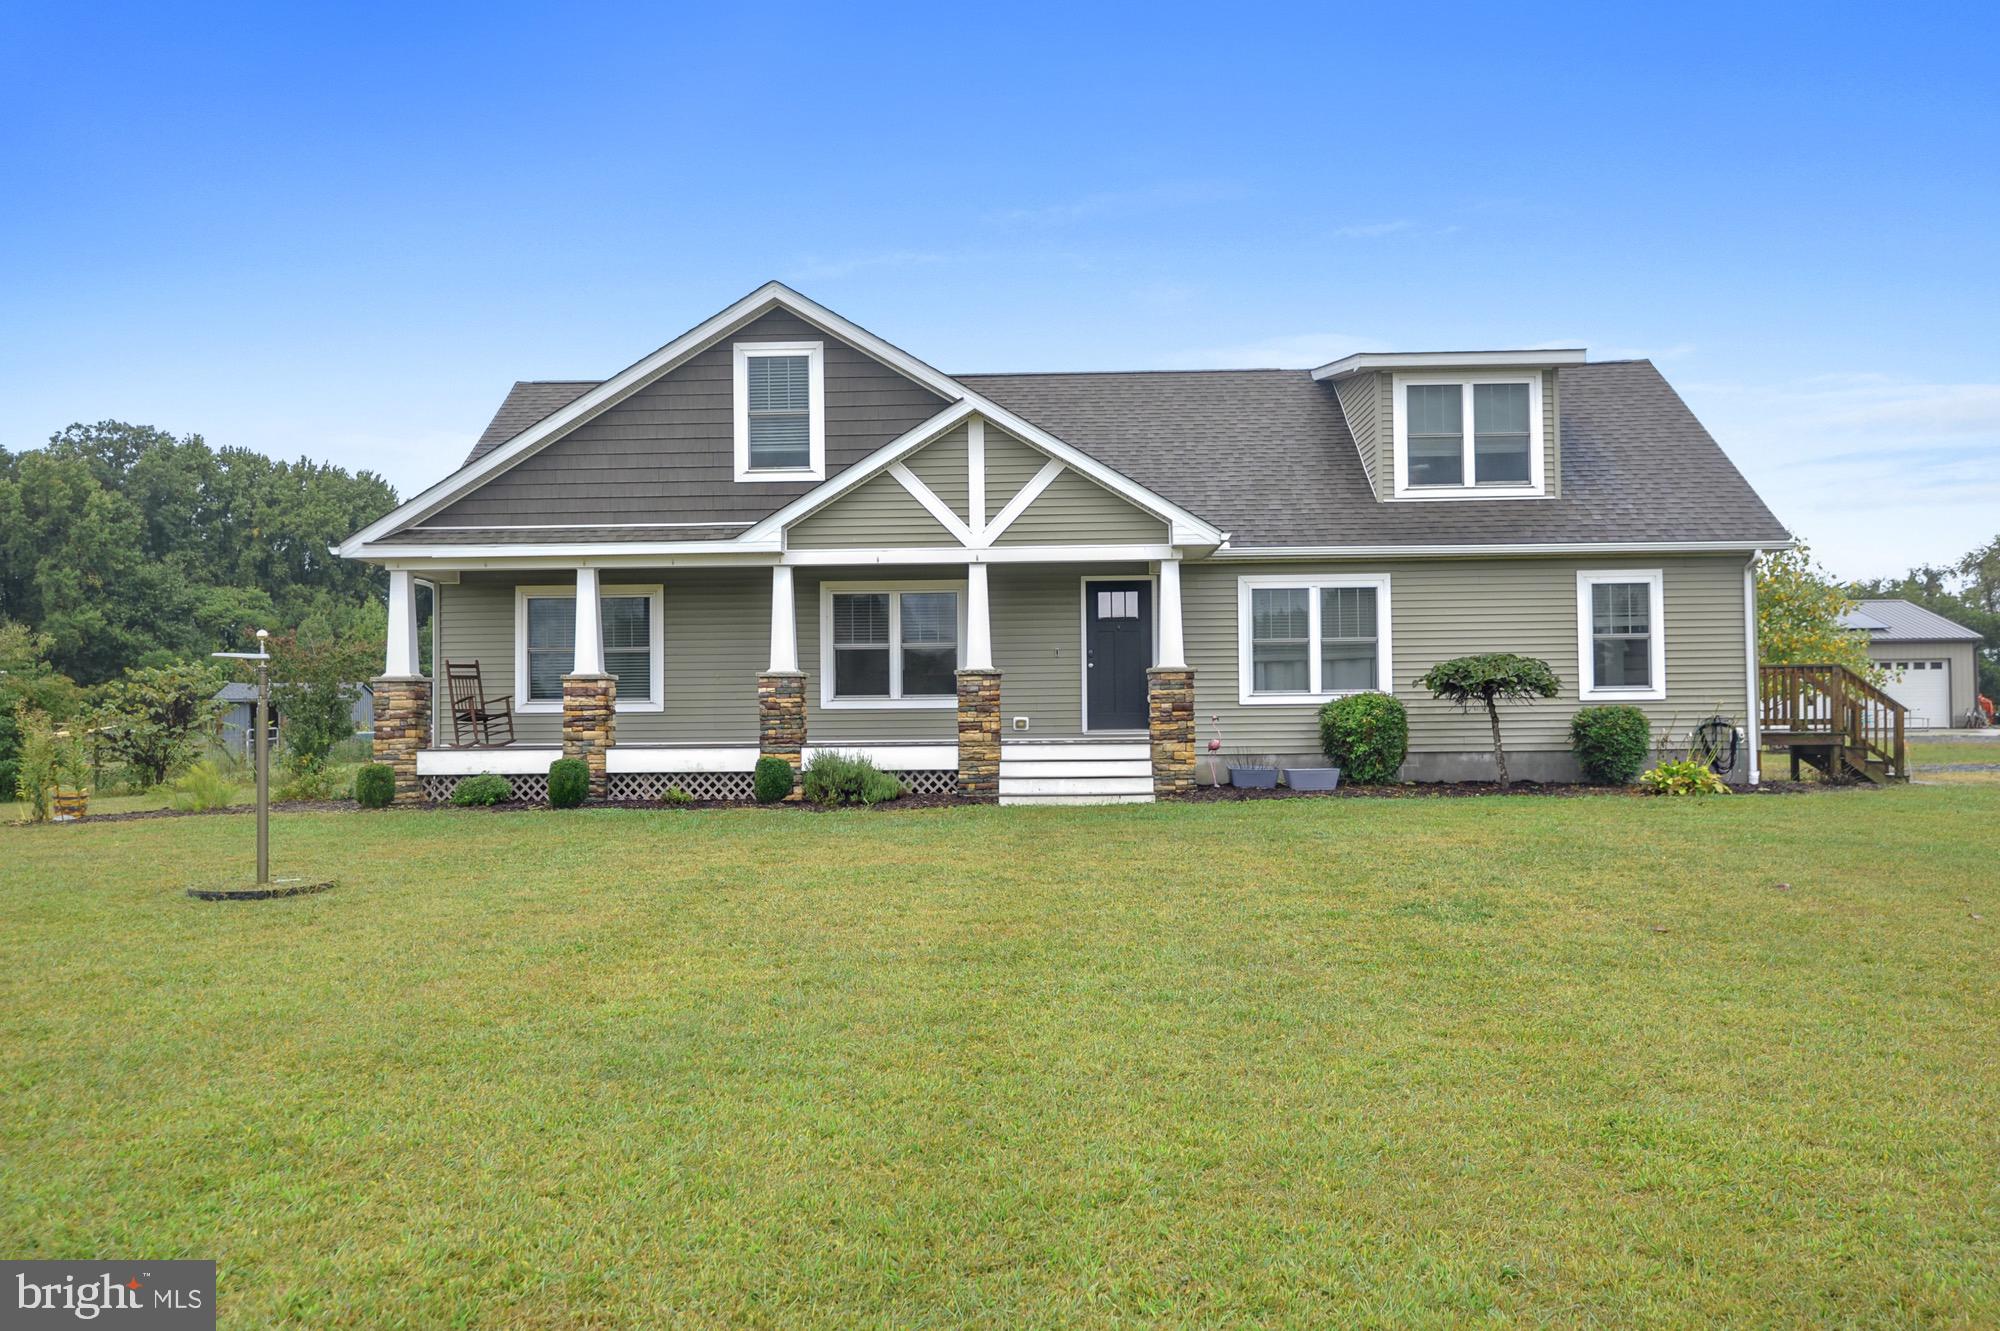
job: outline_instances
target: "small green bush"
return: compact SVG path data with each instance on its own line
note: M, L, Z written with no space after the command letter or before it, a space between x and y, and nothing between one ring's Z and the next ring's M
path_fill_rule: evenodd
M560 809L574 808L584 804L589 792L589 766L583 758L561 758L552 763L548 775L548 795L551 806Z
M1704 796L1730 793L1727 784L1705 764L1695 760L1666 760L1641 775L1639 781L1653 794L1673 796Z
M322 758L313 758L300 754L290 754L285 760L275 798L282 800L319 801L337 799L343 785L340 770Z
M679 787L671 787L665 791L661 797L661 804L670 807L685 807L690 806L695 802L693 796L685 790Z
M394 770L388 764L372 763L360 768L356 775L354 797L359 804L366 808L387 808L393 803L395 792Z
M1628 705L1609 705L1582 708L1574 715L1570 730L1571 745L1587 780L1599 784L1628 785L1643 769L1650 745L1650 723L1642 709Z
M1394 780L1407 752L1408 732L1406 708L1394 697L1384 693L1364 692L1329 701L1318 713L1322 748L1329 761L1341 769L1346 780L1361 784L1381 784Z
M238 788L213 760L203 759L193 764L170 785L170 806L177 810L198 812L226 807L234 802Z
M757 802L766 804L781 801L791 794L796 780L795 769L785 759L774 756L760 757L755 766L753 776L753 794Z
M504 776L488 773L466 778L457 783L451 798L452 804L462 807L488 806L510 800L513 794L511 785Z
M817 755L806 765L802 790L806 799L823 806L853 803L871 805L895 798L903 793L901 785L895 777L878 769L864 757L836 752L825 752Z

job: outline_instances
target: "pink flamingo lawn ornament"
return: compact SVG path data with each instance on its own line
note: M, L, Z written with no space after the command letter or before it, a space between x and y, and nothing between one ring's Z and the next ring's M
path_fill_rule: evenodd
M1211 757L1211 772L1212 784L1219 788L1221 771L1220 761L1218 756L1223 747L1223 740L1219 722L1219 715L1212 715L1210 719L1215 735L1207 744L1207 750Z

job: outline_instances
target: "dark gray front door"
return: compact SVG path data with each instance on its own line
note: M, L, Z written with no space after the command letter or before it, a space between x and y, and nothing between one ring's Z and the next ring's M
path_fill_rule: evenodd
M1143 730L1147 728L1147 671L1152 659L1152 584L1148 581L1091 581L1084 583L1086 631L1086 730Z

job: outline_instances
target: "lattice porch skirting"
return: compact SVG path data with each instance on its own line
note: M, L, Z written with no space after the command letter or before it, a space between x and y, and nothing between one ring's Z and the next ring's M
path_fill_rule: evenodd
M748 802L753 799L751 772L609 773L607 799L614 803L644 803L662 800L669 790L679 789L698 802ZM959 776L955 769L897 771L893 774L912 795L940 795L957 793ZM507 775L516 800L539 802L547 801L547 777L536 774ZM462 776L427 775L420 778L427 801L447 804Z

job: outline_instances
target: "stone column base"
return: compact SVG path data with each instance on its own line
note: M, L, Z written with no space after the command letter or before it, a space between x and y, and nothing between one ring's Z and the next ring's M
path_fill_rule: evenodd
M958 783L961 794L979 799L997 799L1001 740L1001 672L993 669L959 670L956 675L957 689Z
M797 671L766 671L756 677L759 714L759 756L781 758L798 773L803 764L802 752L807 736L807 723L804 673ZM801 795L796 778L789 799L799 799Z
M1195 748L1194 673L1190 667L1155 667L1148 670L1148 709L1153 785L1156 794L1178 794L1192 791L1195 778Z
M430 745L432 682L423 676L382 676L371 681L374 714L373 761L391 766L395 780L395 801L399 803L420 803L424 796L417 772L417 753Z
M562 747L564 758L582 758L589 767L589 793L592 800L603 800L607 795L606 756L615 741L616 677L602 674L568 674L563 677Z

